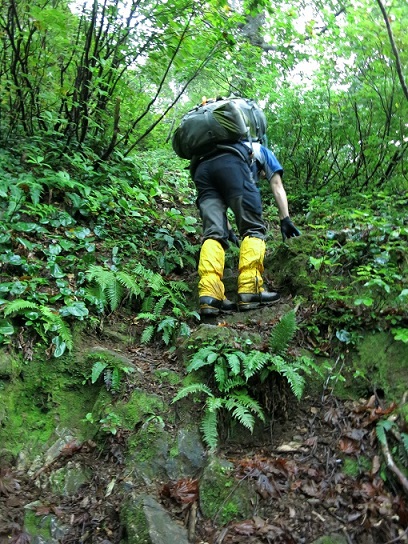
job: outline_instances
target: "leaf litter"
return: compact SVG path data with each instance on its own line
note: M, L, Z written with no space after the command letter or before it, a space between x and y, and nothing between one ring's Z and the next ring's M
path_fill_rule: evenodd
M251 519L237 519L224 526L219 526L216 519L204 519L199 508L199 477L165 482L156 496L173 517L194 530L188 532L194 544L293 544L307 544L324 535L340 535L347 544L387 544L408 542L408 514L407 497L397 479L385 468L375 431L375 423L384 415L392 414L396 406L380 407L373 398L354 402L343 402L330 395L318 398L308 397L293 405L286 420L274 423L273 432L265 434L265 443L224 443L219 453L235 466L235 480L250 479L255 486L257 498ZM66 530L61 543L119 544L125 534L120 519L120 511L124 498L126 432L119 431L116 435L107 437L102 451L92 443L68 448L53 464L53 469L60 468L73 459L92 470L92 478L72 496L60 496L52 492L50 485L18 470L12 463L2 463L0 474L0 543L30 543L31 539L24 525L24 513L29 506L38 517L54 515ZM159 361L168 368L172 363L176 371L178 362L174 357L164 358L162 349L152 347L149 351L149 364L144 367L145 388L154 392L154 380L149 379L149 372L153 373L157 367L152 361ZM170 399L174 396L174 387L161 384L159 394Z

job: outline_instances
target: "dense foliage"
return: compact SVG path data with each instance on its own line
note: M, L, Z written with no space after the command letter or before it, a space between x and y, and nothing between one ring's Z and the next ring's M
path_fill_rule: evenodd
M407 11L401 0L386 8L380 0L321 5L319 1L295 8L281 0L272 9L268 2L191 2L187 0L153 4L148 0L129 4L117 1L84 3L80 8L63 0L24 2L14 1L0 5L1 46L0 51L0 163L2 294L4 317L0 331L4 343L17 336L19 330L35 331L57 356L72 347L71 321L76 320L96 326L104 314L126 306L146 324L141 340L148 342L157 334L169 346L178 334L188 334L188 320L197 317L183 274L194 272L200 235L193 195L183 163L170 150L171 132L185 110L206 95L237 93L257 99L268 116L270 142L285 167L285 181L291 200L292 213L317 212L328 221L318 227L334 231L358 221L365 234L344 246L335 238L309 259L315 271L331 269L350 282L341 292L317 282L311 291L318 306L327 301L381 310L378 296L394 297L393 326L403 331L402 308L406 301L404 266L405 222L401 214L406 201L407 97L403 69L407 61L406 34ZM333 215L330 209L338 207L335 195L354 195L353 206L366 208ZM336 323L342 331L362 324L358 314L346 312ZM360 195L377 195L378 205Z

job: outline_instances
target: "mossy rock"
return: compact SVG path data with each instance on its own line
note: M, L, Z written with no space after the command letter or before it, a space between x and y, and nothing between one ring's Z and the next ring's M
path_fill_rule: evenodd
M217 457L213 456L205 468L200 481L200 508L205 518L212 519L216 525L222 526L233 520L244 519L251 517L253 510L253 503L256 502L256 494L247 480L237 480L234 476L233 471L234 467L232 463Z
M157 418L153 418L145 423L141 428L134 431L128 439L127 465L132 467L132 476L137 484L144 483L149 485L153 482L158 480L175 480L185 477L191 477L203 468L205 461L205 451L196 428L181 427L176 433L167 431L163 421Z
M0 380L6 379L7 380L17 377L20 373L23 366L23 362L20 355L12 351L7 351L3 349L0 349Z
M408 345L400 341L396 341L389 332L365 333L355 352L352 356L350 372L343 391L350 396L366 396L374 391L383 393L387 402L395 401L400 402L403 395L407 388L408 380Z
M272 253L267 254L265 260L265 280L270 280L274 287L284 293L290 293L294 295L300 294L304 296L311 294L311 289L314 282L313 277L315 274L310 263L310 256L317 254L319 245L318 238L314 235L302 235L302 236L289 239L285 244L279 244Z
M65 466L50 473L49 480L53 492L63 496L68 496L75 495L79 488L90 480L92 476L92 472L90 468L86 467L82 467L76 463L70 462Z
M151 496L144 494L139 496L133 496L129 497L122 507L120 517L126 533L126 537L120 544L189 544L187 533L185 528L174 522L167 511Z
M75 432L79 439L85 439L90 438L89 427L83 420L86 414L94 404L99 388L88 384L83 384L84 376L82 364L77 364L75 355L67 354L60 358L49 361L42 353L37 353L33 360L24 364L21 368L19 373L9 380L3 382L3 386L0 390L0 442L5 450L17 456L24 448L32 457L55 438L55 431L58 426L66 427Z

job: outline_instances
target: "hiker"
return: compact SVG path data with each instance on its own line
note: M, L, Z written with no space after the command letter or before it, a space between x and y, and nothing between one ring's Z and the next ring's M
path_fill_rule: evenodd
M239 258L238 293L238 309L242 311L251 310L277 301L281 296L276 292L270 292L264 289L262 276L265 247L266 228L262 215L262 204L259 190L256 183L261 175L268 179L279 212L280 226L283 239L301 235L292 222L289 215L287 196L282 181L283 168L273 153L258 142L241 141L236 143L217 146L217 150L209 155L193 157L190 163L190 172L197 189L197 202L203 224L203 243L201 248L198 268L199 278L199 302L201 315L217 316L220 311L233 311L237 309L237 305L226 298L223 279L225 252L229 245L228 240L232 241L226 213L228 208L232 210L241 240Z

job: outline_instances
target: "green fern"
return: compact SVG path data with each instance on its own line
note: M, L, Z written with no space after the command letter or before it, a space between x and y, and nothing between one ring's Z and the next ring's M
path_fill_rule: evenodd
M243 371L244 375L247 380L256 374L258 374L270 361L271 355L256 350L245 356L243 363Z
M265 416L260 404L247 393L246 390L237 390L232 396L238 403L246 408L256 415L261 421L265 421Z
M226 381L228 377L227 366L224 359L220 357L218 357L218 361L214 366L214 376L219 390L222 391L224 390L224 386Z
M97 296L102 302L107 301L111 311L115 311L123 300L126 294L129 298L133 296L142 298L144 297L147 273L141 279L140 284L136 282L133 276L124 271L117 272L104 268L99 265L91 265L88 269L86 276L88 281L96 284L99 290L99 296Z
M290 361L284 360L281 356L276 356L272 358L272 365L270 365L269 369L275 371L284 376L287 380L296 398L300 399L303 393L304 388L305 384L305 380L303 376L299 373L298 369L293 367Z
M396 424L392 421L388 420L379 420L376 426L376 434L380 444L385 445L387 441L386 438L386 431L388 431Z
M218 353L214 351L214 348L207 346L202 348L195 353L190 363L186 368L187 372L192 372L198 370L204 366L211 365L216 361L218 357Z
M25 310L39 310L39 306L35 303L25 300L21 299L17 299L6 303L4 310L4 318L14 313L19 313Z
M144 298L144 294L145 292L140 283L136 282L133 276L123 271L119 271L116 275L117 279L121 284L124 287L134 296L137 297Z
M200 426L203 436L204 441L212 452L216 450L218 443L218 422L217 411L206 410L205 414L201 422Z
M62 340L64 341L67 347L70 352L73 348L73 337L71 332L69 328L60 315L59 315L52 309L48 307L44 306L40 306L41 318L44 322L44 328L45 332L52 331L57 331Z
M244 353L240 352L236 351L238 352L228 353L226 354L226 358L228 362L228 364L232 374L236 376L240 374L241 370L241 360L246 360L246 357Z
M179 400L188 396L189 395L193 395L197 393L204 393L210 397L213 397L213 393L209 387L202 383L195 383L184 387L177 393L172 402L173 403Z
M142 344L148 344L152 339L154 335L155 329L154 325L148 325L143 331L142 335L140 340Z
M157 332L162 331L162 338L166 345L170 344L172 338L177 330L178 326L178 322L174 317L168 316L159 323L157 327Z
M245 427L252 432L255 423L255 419L248 409L234 398L230 396L225 402L225 408L231 413L232 417Z
M246 386L246 381L240 376L234 376L236 377L229 378L225 380L223 384L222 391L223 393L227 393L239 387L243 387Z
M290 342L293 338L297 329L295 311L291 310L281 318L277 325L274 326L269 337L269 348L272 354L281 355L285 354Z

